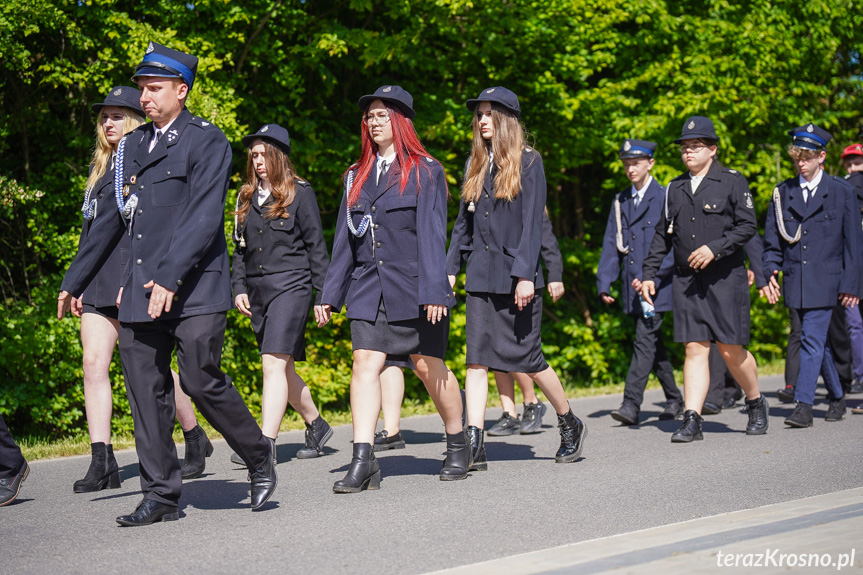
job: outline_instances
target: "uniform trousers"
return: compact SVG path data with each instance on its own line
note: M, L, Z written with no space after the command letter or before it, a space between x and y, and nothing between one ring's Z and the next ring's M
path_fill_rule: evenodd
M171 363L172 353L176 348L181 387L212 426L223 435L232 449L253 469L263 466L269 453L269 444L230 379L220 368L220 363L226 323L226 312L184 318L135 323L121 323L119 339L121 357L127 392L133 418L137 454L139 458L141 484L144 497L168 505L176 506L180 497L182 482L179 463L173 437L175 406Z
M6 479L17 475L25 464L25 460L20 449L13 439L6 425L2 415L0 415L0 479Z
M633 353L628 373L625 381L624 396L624 401L640 406L643 401L644 392L650 372L654 372L663 389L667 401L683 401L682 395L675 383L673 371L661 334L661 328L663 320L663 312L656 312L652 318L645 318L640 314L633 317L635 324L635 336L633 344Z
M837 306L831 316L827 337L830 344L833 361L832 362L838 374L840 382L845 390L851 384L853 377L851 354L851 346L845 319L845 307ZM802 326L799 309L789 308L790 331L787 344L785 374L785 386L796 386L799 375Z
M863 317L861 317L861 310L859 304L858 306L845 308L845 316L847 328L849 336L850 349L852 360L852 372L854 380L863 380Z
M833 308L798 309L802 327L799 372L795 394L795 400L801 403L814 404L816 386L819 373L823 375L827 389L833 398L839 399L844 395L836 367L833 362L833 356L830 343L827 338L828 330L833 312Z

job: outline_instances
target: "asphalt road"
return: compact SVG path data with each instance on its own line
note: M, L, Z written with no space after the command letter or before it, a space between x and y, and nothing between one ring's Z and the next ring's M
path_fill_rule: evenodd
M677 423L656 420L663 403L660 390L648 391L642 413L649 417L638 427L622 427L607 415L620 404L620 395L572 400L573 409L590 427L584 457L574 464L554 464L553 456L560 441L551 409L539 435L487 438L489 472L475 472L465 481L441 482L437 476L445 448L442 421L435 415L403 420L407 449L381 454L382 490L345 495L332 494L332 483L344 475L351 457L351 426L337 427L325 456L310 461L294 458L303 441L302 432L283 433L278 442L280 484L271 501L257 512L250 511L246 471L229 463L230 449L220 440L202 478L184 484L180 521L139 528L119 528L114 517L131 512L140 500L137 459L134 450L118 452L123 487L92 494L73 494L72 483L86 472L88 456L34 462L18 501L0 510L0 573L222 573L267 572L290 573L426 573L720 514L862 487L863 479L863 415L850 415L838 423L824 423L825 404L816 405L816 426L806 430L785 429L782 421L792 407L778 404L773 391L781 385L779 377L767 377L761 383L772 406L769 434L755 438L744 435L746 416L739 407L705 419L705 441L682 445L669 443ZM494 408L487 413L489 428L500 412Z

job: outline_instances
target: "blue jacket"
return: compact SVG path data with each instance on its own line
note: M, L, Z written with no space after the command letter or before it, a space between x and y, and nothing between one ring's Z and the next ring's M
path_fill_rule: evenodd
M411 172L404 190L400 193L400 164L396 160L386 174L380 188L376 185L374 168L364 184L357 203L350 208L350 218L357 229L364 216L370 214L372 218L370 229L361 237L354 236L347 227L346 197L342 199L337 221L331 262L324 283L322 303L329 304L336 313L346 304L348 318L375 321L382 296L388 322L414 319L424 315L421 305L454 305L455 299L446 274L446 245L447 189L443 167L434 158L419 158L418 165Z
M839 292L860 296L861 278L861 222L860 211L854 189L842 179L823 173L815 194L806 204L797 176L781 182L776 188L781 203L781 221L787 234L792 238L801 230L799 241L791 243L782 237L778 227L775 200L771 200L765 227L763 263L765 276L769 278L776 269L783 272L782 290L786 306L796 309L832 307L836 305Z
M621 299L625 313L639 315L642 311L637 292L630 286L634 278L642 279L642 266L656 231L656 226L663 214L665 206L665 189L653 178L637 208L633 208L633 199L631 193L631 185L616 196L620 204L622 245L629 250L625 254L619 251L617 245L617 226L615 210L613 204L608 218L601 255L597 270L597 294L610 293L610 285L621 276ZM663 312L672 310L672 296L671 283L673 275L673 250L664 257L655 279L657 293L653 299L657 311Z

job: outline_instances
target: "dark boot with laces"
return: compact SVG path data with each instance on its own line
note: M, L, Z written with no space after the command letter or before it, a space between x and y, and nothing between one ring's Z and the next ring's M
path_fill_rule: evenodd
M754 400L745 399L748 415L748 423L746 430L746 435L759 435L766 434L768 427L768 421L769 407L766 399L762 394L758 399Z
M306 423L305 442L305 446L297 452L297 458L302 459L315 458L323 454L323 449L328 440L332 437L333 431L330 425L319 415L315 420L310 423Z
M574 462L580 458L582 454L584 445L584 441L587 435L587 428L585 424L570 411L564 415L557 415L559 431L561 438L560 447L555 456L556 463L565 463Z
M785 424L791 427L798 428L804 428L811 427L813 423L812 405L798 402L794 410L790 416L785 419Z
M703 440L702 425L703 419L695 410L686 410L683 417L683 421L679 429L672 434L671 442L676 443L687 443L696 440Z
M827 412L825 416L825 421L832 422L841 421L845 416L847 409L844 395L842 398L836 399L830 398Z

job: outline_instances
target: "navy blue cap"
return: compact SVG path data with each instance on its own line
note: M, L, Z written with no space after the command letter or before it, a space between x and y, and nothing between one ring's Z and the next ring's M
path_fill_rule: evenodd
M811 123L791 129L787 132L792 138L792 145L795 147L819 151L824 150L828 144L832 139L832 135L823 129Z
M286 154L290 156L291 148L288 131L284 128L277 124L265 124L255 133L242 137L242 143L246 148L250 148L256 139L266 140L280 148Z
M622 145L619 154L619 159L627 159L641 157L647 157L652 158L658 145L654 142L634 139L626 139Z
M517 95L509 89L499 86L483 89L477 98L466 100L466 107L473 112L479 103L485 101L498 104L508 110L518 118L520 115L520 107Z
M680 138L674 140L675 145L683 142L681 141L692 139L703 139L718 142L719 138L716 134L713 122L708 118L700 116L692 116L684 124Z
M358 102L359 108L365 112L373 101L379 99L385 102L393 104L400 109L403 114L409 119L413 119L415 115L413 108L413 99L409 92L396 85L387 85L379 87L373 94L368 94L361 97Z
M198 61L197 57L172 49L151 41L148 46L142 61L136 68L131 81L137 82L137 78L144 76L178 78L183 80L191 90L195 78Z
M112 106L128 108L143 117L146 116L140 105L140 91L135 88L127 86L114 86L106 96L103 102L99 103L94 103L90 106L94 112L98 112L103 107Z

